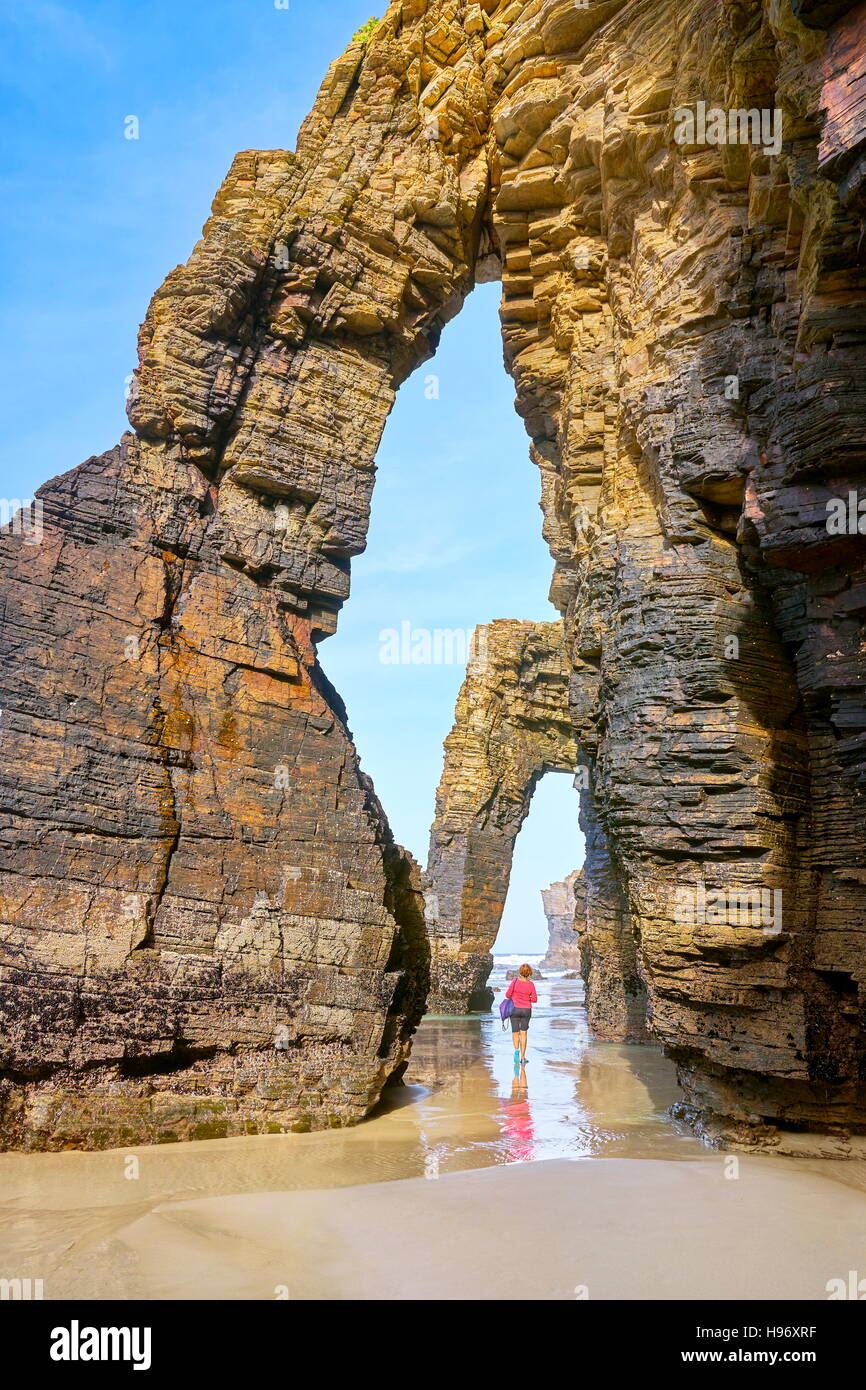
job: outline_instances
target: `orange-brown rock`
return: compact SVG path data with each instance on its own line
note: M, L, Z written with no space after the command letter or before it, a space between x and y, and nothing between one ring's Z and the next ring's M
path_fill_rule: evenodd
M482 222L487 192L486 95L478 64L485 45L419 5L395 6L371 46L357 41L332 65L295 152L250 152L237 156L189 262L171 273L147 310L129 413L136 435L39 491L45 523L41 545L10 530L1 545L3 810L0 904L0 1136L5 1144L38 1147L90 1146L351 1123L366 1114L389 1077L400 1076L427 991L429 952L415 867L396 845L352 745L342 705L317 663L315 642L332 630L348 590L349 558L364 548L377 444L398 383L431 352L484 255ZM446 92L438 140L424 126L431 91Z
M403 1061L427 983L417 888L353 752L343 712L314 655L347 596L350 559L364 546L377 443L397 386L429 352L475 280L502 274L504 351L538 468L569 696L569 732L588 772L585 809L604 869L586 868L606 939L587 934L600 1013L622 1030L637 1008L677 1061L693 1113L708 1133L768 1144L811 1127L847 1140L866 1129L864 1082L866 678L866 538L857 525L866 471L863 238L866 104L860 59L866 6L827 0L482 0L395 0L372 34L333 64L294 152L238 155L192 257L157 291L143 326L130 418L136 435L43 489L44 538L7 534L0 545L2 812L0 1053L3 1142L46 1146L346 1122L362 1115ZM508 862L459 850L460 808L450 844L437 845L449 890L434 935L439 997L458 997L441 968L463 954L478 980ZM695 118L699 107L734 115L735 138L709 142ZM505 845L523 801L517 791L491 838ZM854 524L833 531L828 506L843 501Z

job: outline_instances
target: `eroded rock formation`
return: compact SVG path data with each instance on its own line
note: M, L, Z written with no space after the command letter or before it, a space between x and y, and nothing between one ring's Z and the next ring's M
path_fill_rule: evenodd
M540 963L540 969L572 971L581 967L579 933L585 922L585 884L582 870L576 870L564 880L552 884L540 893L549 933L547 950Z
M408 1039L423 1006L428 958L415 868L392 840L370 784L360 771L339 704L316 663L308 619L292 608L287 595L224 556L217 486L181 456L128 438L121 447L42 489L45 534L39 547L3 545L3 824L0 1132L6 1143L40 1147L95 1146L344 1123L363 1114L408 1055Z
M499 52L507 83L493 117L501 162L492 223L505 262L502 318L507 360L541 474L545 533L556 561L552 596L564 614L574 728L592 773L583 818L596 862L588 864L590 1008L600 1032L627 1037L641 1033L646 1003L654 1036L668 1045L705 1132L749 1143L779 1143L778 1125L835 1129L841 1152L864 1123L864 697L862 618L864 539L828 534L826 502L856 490L864 465L863 157L866 116L862 70L864 5L810 12L810 23L834 23L828 34L803 26L786 6L723 4L712 7L527 5L520 8ZM762 111L782 122L777 154L754 141L676 143L671 117L699 104L724 110ZM704 911L708 894L734 910Z
M403 1061L427 982L416 885L353 752L341 705L314 657L348 592L349 559L364 547L376 445L394 394L478 278L503 273L504 350L541 477L544 532L556 562L551 596L563 615L563 668L570 681L570 733L592 770L588 809L605 858L616 970L631 956L654 1033L670 1050L705 1131L753 1143L778 1141L778 1127L864 1130L864 856L866 539L856 527L866 436L863 252L866 6L827 0L531 0L395 0L367 43L353 43L331 68L296 150L238 155L194 254L157 291L144 324L129 434L116 449L43 488L43 542L2 538L1 1132L5 1143L57 1145L340 1122L359 1117ZM467 829L455 752L442 783L444 910L434 918L438 997L456 998L444 966L462 952L481 966L490 932L470 911L454 934L459 900L495 912L508 871L497 851L521 817L522 793L498 798L487 848L459 846ZM749 135L712 144L698 122L681 144L676 113L699 105L782 119L779 146ZM781 925L682 913L684 889L706 907L707 893L781 893ZM825 503L854 494L854 527L831 535Z
M634 944L653 1029L680 1063L681 1078L708 1131L756 1142L776 1140L775 1123L863 1127L863 752L862 537L828 537L825 501L856 486L863 470L864 298L856 170L866 130L862 85L839 89L841 31L863 33L863 5L853 8L827 42L780 7L723 5L674 15L664 6L617 10L581 54L572 101L530 148L516 130L503 186L508 212L504 309L506 347L543 477L547 534L558 563L553 593L563 607L573 669L572 708L582 750L592 761L592 808ZM670 138L670 113L702 100L709 106L777 111L785 134L777 157L747 143L677 147ZM781 919L699 910L706 895L781 894ZM546 180L544 210L520 208L520 189ZM694 919L677 910L683 890L693 894ZM589 269L574 271L575 252L589 250Z
M437 796L426 878L426 904L432 956L430 1011L462 1012L489 1007L493 996L486 984L493 963L491 955L507 893L515 838L526 816L536 783L546 771L574 771L578 754L568 706L569 674L562 647L562 624L500 621L477 630L474 651L457 703L454 726L445 743L445 762Z
M136 435L42 489L43 542L8 533L2 540L2 877L0 881L0 1135L5 1144L64 1147L339 1124L361 1118L402 1065L426 995L429 957L416 872L396 845L351 744L341 703L317 664L314 641L331 631L348 589L349 559L364 547L376 447L398 383L431 351L485 257L487 99L477 61L457 67L468 37L421 6L394 6L375 44L354 43L331 68L294 153L254 151L237 156L190 261L170 274L147 310L129 415ZM420 93L448 88L449 122L438 143L427 135Z
M585 979L588 1022L596 1035L610 1041L643 1042L649 1040L647 992L638 936L634 929L626 887L610 850L606 834L596 810L593 790L588 788L581 791L580 823L585 839L583 921L580 933L581 971Z

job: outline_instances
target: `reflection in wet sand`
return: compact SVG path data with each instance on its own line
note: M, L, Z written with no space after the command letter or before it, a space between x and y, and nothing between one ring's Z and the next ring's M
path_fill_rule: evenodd
M532 1161L535 1157L535 1137L525 1067L517 1065L515 1070L510 1099L502 1105L502 1117L504 1132L507 1137L509 1153L514 1161Z
M678 1095L673 1069L656 1049L596 1043L587 1032L580 982L552 978L540 984L525 1067L514 1067L510 1033L503 1032L497 1015L425 1019L418 1034L405 1086L392 1088L369 1120L353 1129L305 1135L265 1136L94 1153L0 1154L0 1275L44 1279L46 1298L272 1297L267 1290L290 1274L297 1296L413 1296L399 1281L390 1295L390 1256L383 1244L375 1262L361 1214L371 1211L374 1190L396 1211L402 1201L419 1221L436 1221L474 1178L499 1185L517 1165L537 1172L539 1201L564 1160L591 1160L593 1201L603 1199L607 1170L615 1187L624 1158L637 1203L644 1185L671 1183L670 1168L679 1171L687 1188L706 1180L708 1152L671 1122L666 1110ZM765 1181L786 1164L756 1159ZM453 1259L443 1256L442 1287L453 1286ZM721 1170L719 1156L709 1163L712 1191ZM563 1200L575 1201L584 1184L561 1191ZM272 1222L288 1221L285 1246ZM455 1184L399 1181L450 1177ZM585 1161L565 1170L589 1177ZM677 1211L675 1179L666 1199ZM418 1254L421 1283L425 1260Z
M0 1248L3 1264L22 1276L54 1280L54 1289L76 1287L82 1297L132 1296L130 1256L119 1236L123 1229L161 1204L232 1194L335 1188L451 1173L550 1158L584 1158L599 1154L685 1158L704 1152L694 1140L679 1133L663 1113L677 1094L671 1067L655 1050L596 1044L587 1033L580 982L551 979L542 983L531 1029L527 1068L515 1078L511 1041L495 1015L426 1019L418 1033L406 1085L389 1090L372 1118L354 1129L305 1135L265 1136L92 1153L0 1154Z
M666 1111L680 1096L673 1067L657 1049L600 1043L591 1038L586 1024L582 982L553 977L538 984L539 1001L533 1012L525 1072L515 1077L510 1033L503 1032L497 1015L461 1019L427 1018L418 1033L407 1077L431 1089L413 1105L413 1113L423 1124L423 1142L436 1145L437 1171L444 1172L538 1159L591 1157L595 1156L685 1158L704 1155L703 1146L671 1122Z

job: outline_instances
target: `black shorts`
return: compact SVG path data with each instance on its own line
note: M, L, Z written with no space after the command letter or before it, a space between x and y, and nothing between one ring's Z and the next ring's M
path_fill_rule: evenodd
M510 1016L512 1032L514 1033L528 1030L531 1017L531 1008L527 1009L519 1009L515 1008Z

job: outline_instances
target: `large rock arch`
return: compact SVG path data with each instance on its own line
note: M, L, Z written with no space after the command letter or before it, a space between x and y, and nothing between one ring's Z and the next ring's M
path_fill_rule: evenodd
M586 981L588 1019L596 1035L612 1041L647 1041L647 990L627 898L611 858L592 788L592 770L577 741L572 710L577 682L565 653L565 625L502 620L476 629L466 675L456 703L454 725L446 740L424 882L427 925L431 944L430 1011L461 1014L489 1008L494 996L487 983L509 883L515 842L540 777L549 772L573 773L580 796L580 823L585 835L586 853L577 896L571 881L551 886L550 895L559 905L561 925L567 903L572 940L570 966L579 963Z
M189 263L170 274L147 311L128 434L117 448L41 488L43 543L12 529L1 544L3 789L0 986L3 1142L40 1146L340 1123L359 1118L402 1065L425 996L427 964L414 868L394 844L314 651L348 593L349 560L364 546L376 446L394 394L479 276L503 271L504 349L541 476L544 531L555 561L552 595L562 615L573 733L593 767L593 812L636 948L654 1033L671 1051L704 1129L748 1142L778 1142L780 1127L863 1131L864 887L864 537L827 531L825 502L857 491L864 474L864 292L858 264L864 204L863 4L779 0L607 1L395 0L368 43L354 42L330 70L296 151L238 155ZM675 111L707 106L782 113L780 145L677 143ZM783 893L781 931L676 914L684 891Z

